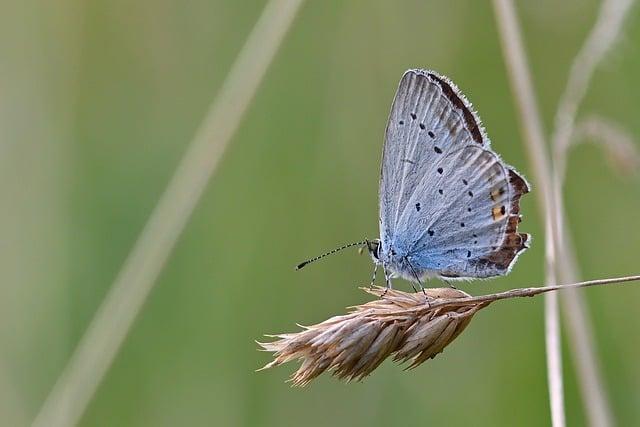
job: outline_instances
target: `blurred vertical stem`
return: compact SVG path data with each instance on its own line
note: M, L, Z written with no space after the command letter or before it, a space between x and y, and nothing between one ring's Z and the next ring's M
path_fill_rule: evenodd
M552 136L553 168L547 163L544 168L534 167L535 173L552 177L550 183L544 178L545 186L541 189L549 194L544 196L546 221L554 232L546 236L555 242L547 248L547 259L555 259L555 275L562 281L578 281L577 266L569 232L563 225L565 217L562 189L566 174L568 150L575 131L575 125L578 108L586 93L595 69L619 37L625 16L633 4L633 0L607 0L602 3L597 20L573 62L565 90L559 102ZM577 369L577 375L589 424L593 426L609 426L613 424L613 418L604 388L598 365L592 331L582 293L576 289L565 292L562 298L564 305L573 359ZM507 45L518 44L522 56L521 67L526 72L526 64L514 10L510 0L495 0L494 5L502 31L502 41L512 80L517 80L518 67L511 64L518 52L509 52ZM526 122L531 118L521 108L521 120ZM557 300L554 308L551 303L547 304L547 310L557 310ZM550 344L549 333L554 334L547 325L547 344ZM514 91L520 99L524 93L516 91L514 82ZM528 73L520 77L530 80ZM508 26L501 21L513 21ZM555 255L549 255L555 249ZM541 144L540 151L545 150ZM550 381L550 392L553 387Z
M534 173L534 180L537 187L538 206L542 210L541 217L545 219L546 259L546 285L553 285L559 283L556 276L557 226L552 206L552 185L551 180L552 172L546 149L541 122L529 69L521 37L521 33L513 5L510 0L494 0L493 4L500 35L500 39L510 81L520 116L520 124ZM560 331L558 315L558 295L549 293L545 298L545 328L548 381L552 426L561 427L565 425L565 420Z
M240 52L201 126L192 141L111 288L98 310L68 363L34 421L34 426L64 426L77 424L113 360L143 305L206 186L231 138L235 132L257 89L303 1L299 0L270 0L267 4Z
M26 426L31 421L34 409L32 405L50 386L50 376L56 373L67 358L71 336L69 285L74 260L70 256L72 230L69 205L73 160L70 154L74 136L74 112L77 99L77 69L81 52L80 35L83 29L79 14L84 5L74 0L43 2L39 0L3 2L0 17L0 161L0 193L3 197L0 212L0 338L0 426Z
M560 268L558 274L560 281L576 281L579 276L569 231L563 224L566 216L562 192L566 174L568 153L575 130L577 111L587 91L596 68L615 44L620 35L625 17L633 4L633 0L605 0L602 4L596 21L580 50L573 61L564 91L560 99L556 113L554 129L551 138L551 149L554 155L553 182L554 212L560 233L557 245ZM576 288L565 293L562 298L564 306L574 362L578 373L578 379L590 425L595 426L609 426L613 424L613 417L599 370L592 330L582 292Z

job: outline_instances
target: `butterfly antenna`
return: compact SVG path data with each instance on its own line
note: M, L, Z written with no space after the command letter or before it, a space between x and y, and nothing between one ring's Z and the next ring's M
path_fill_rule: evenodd
M301 263L296 266L296 270L299 270L309 264L319 260L327 256L335 253L347 248L360 245L364 245L368 243L368 239L363 241L350 243L337 248L323 254L307 260Z

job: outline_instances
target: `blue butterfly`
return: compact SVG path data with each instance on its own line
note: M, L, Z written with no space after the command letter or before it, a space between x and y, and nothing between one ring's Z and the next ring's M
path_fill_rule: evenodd
M386 129L382 160L379 199L380 238L349 244L298 265L298 269L311 262L350 246L365 244L376 266L382 266L388 287L391 278L401 277L421 285L426 278L457 279L487 278L507 274L532 238L527 234L517 232L521 220L519 202L522 195L529 192L529 185L515 169L503 162L494 151L478 117L465 97L450 79L431 71L409 70L402 77L392 105Z

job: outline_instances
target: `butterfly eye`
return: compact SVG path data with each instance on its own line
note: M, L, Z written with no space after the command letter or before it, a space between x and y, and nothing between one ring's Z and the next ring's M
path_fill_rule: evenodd
M366 242L367 246L367 248L372 257L376 259L377 260L379 260L382 246L381 242L378 240L371 240L373 241L368 241Z

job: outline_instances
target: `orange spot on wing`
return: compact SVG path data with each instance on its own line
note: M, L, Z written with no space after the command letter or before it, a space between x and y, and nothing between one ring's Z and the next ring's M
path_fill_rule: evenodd
M496 221L501 219L505 214L506 213L505 210L504 206L497 206L492 208L492 218Z
M490 192L490 197L492 201L495 201L498 197L503 195L504 193L503 187Z

